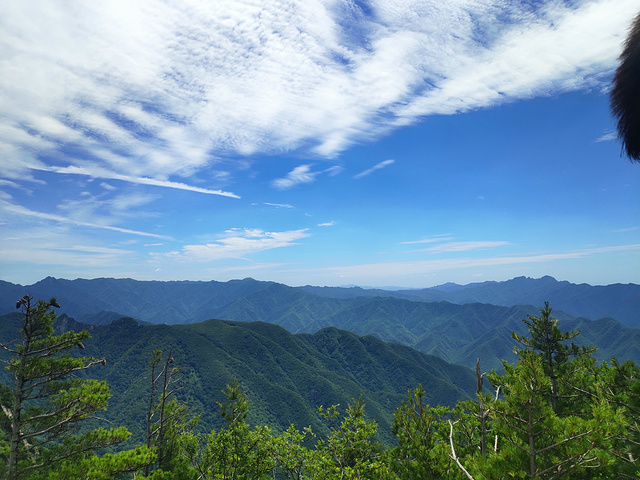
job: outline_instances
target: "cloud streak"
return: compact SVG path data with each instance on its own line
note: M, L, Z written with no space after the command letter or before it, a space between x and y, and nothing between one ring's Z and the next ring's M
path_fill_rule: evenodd
M388 159L381 162L370 168L359 173L354 176L355 180L369 175L373 173L378 170L382 169L394 163L396 161L392 159Z
M209 262L228 258L241 259L261 251L292 246L297 244L296 242L310 235L306 229L277 232L266 232L260 229L233 229L226 232L224 236L214 243L185 245L182 250L161 254L152 254L156 258Z
M301 165L296 167L283 178L276 179L272 181L272 186L277 189L282 190L286 190L302 184L312 183L321 172L312 172L311 169L312 165Z
M128 229L107 225L103 225L90 222L81 221L71 218L58 215L34 211L21 206L4 202L0 207L6 212L17 215L31 217L63 224L67 224L91 228L107 230L131 235L163 239L170 239L170 237L151 233Z
M459 252L463 252L488 249L511 245L511 243L506 241L467 241L465 242L448 242L424 249L414 250L411 253L422 252L432 254Z
M78 166L56 167L49 167L33 166L33 170L40 170L64 174L88 176L94 178L117 180L130 183L183 190L212 195L217 195L240 199L238 195L220 190L215 190L189 185L179 182L175 182L167 180L162 180L146 177L139 177L119 174L97 167ZM101 185L108 190L113 190L112 186L102 183Z
M382 279L397 275L397 272L402 272L402 276L423 275L445 270L456 269L469 269L473 268L536 263L545 263L558 261L583 258L602 254L640 250L640 244L625 245L591 248L555 253L527 254L508 256L484 257L449 258L419 261L395 262L375 263L323 268L317 270L344 276L350 278L361 278Z
M451 240L452 237L451 234L443 234L439 235L436 235L429 238L419 240L411 241L400 242L400 244L421 244L434 243Z

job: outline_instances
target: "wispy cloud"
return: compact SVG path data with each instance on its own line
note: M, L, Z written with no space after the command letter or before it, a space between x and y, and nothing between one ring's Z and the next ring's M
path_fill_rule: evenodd
M121 233L139 236L166 239L171 238L166 236L108 225L104 225L90 222L81 221L59 215L33 211L22 206L8 203L2 201L0 208L6 212L18 215L31 217L59 223L91 228L108 230Z
M324 170L326 171L323 171L329 175L329 176L333 177L338 175L344 171L344 167L338 165L334 165Z
M191 191L199 193L214 195L218 195L235 198L241 198L233 193L219 190L215 190L188 185L183 183L146 177L140 177L118 174L96 166L85 166L80 167L78 166L56 167L32 166L31 168L35 170L41 170L64 174L88 176L94 178L99 178L124 181L130 183L168 188ZM113 187L104 183L100 184L107 189L113 189Z
M57 238L50 231L40 238L35 238L24 239L19 242L13 241L5 241L0 252L0 261L4 266L6 275L9 266L23 259L28 259L30 264L34 265L51 266L55 265L67 269L79 268L86 276L88 269L97 268L106 268L125 263L135 258L135 252L114 248L77 244ZM45 268L41 273L45 273L51 269Z
M419 122L425 115L454 113L520 99L595 85L616 66L622 37L638 8L636 0L602 0L566 2L441 2L436 9L429 0L407 2L377 1L364 10L353 4L298 0L288 4L235 2L222 12L217 4L143 1L120 8L107 2L85 2L70 9L57 2L35 0L28 2L3 2L0 8L0 47L10 61L0 78L0 102L3 114L0 124L0 169L4 178L23 179L30 165L60 166L65 158L78 168L89 159L115 175L101 177L233 197L231 193L163 180L172 176L187 177L216 163L221 156L279 152L300 149L333 158L354 143L378 137L400 126Z
M454 269L467 269L479 267L487 267L505 265L514 265L534 263L543 263L582 258L610 253L640 250L640 244L599 247L553 253L527 254L508 256L448 258L420 261L374 263L322 268L316 270L330 272L336 275L342 275L346 278L359 278L382 279L397 276L400 271L403 276L424 275L440 271Z
M608 131L601 136L595 140L595 143L611 141L616 140L618 136L617 137L617 133L614 131Z
M384 168L394 163L396 161L392 159L388 159L381 162L370 168L359 173L354 176L355 180L369 175L376 171Z
M105 182L101 182L100 185L100 186L107 190L112 191L117 189L118 188L114 186Z
M278 189L283 190L289 189L301 184L312 183L321 172L312 172L311 169L312 165L301 165L296 167L283 178L276 179L272 181L272 186Z
M570 5L555 1L540 5L540 9L534 12L517 11L518 6L509 11L515 22L490 27L495 36L485 45L474 44L464 33L462 43L467 43L468 51L457 51L450 61L445 63L444 78L435 82L435 88L426 91L397 111L400 123L411 123L416 115L449 114L553 92L569 91L597 84L599 75L612 71L620 51L622 37L638 8L632 1L617 2L601 0ZM614 4L622 8L613 12Z
M216 243L185 245L181 250L162 254L152 254L157 258L168 258L201 261L205 262L230 258L242 258L261 251L292 246L298 241L310 235L306 229L278 232L268 232L258 229L230 229Z
M132 193L134 194L120 195L115 197L109 201L109 205L118 211L126 211L147 204L156 200L161 197L158 195L153 195L137 193Z
M640 226L633 226L635 227L630 227L614 230L613 229L613 233L623 233L640 230Z
M482 250L512 245L510 242L504 241L468 241L464 242L448 242L424 249L414 250L411 252L423 252L433 254L457 252L464 252L476 250Z
M333 226L335 225L335 221L329 221L331 222L327 222L318 224L319 227L326 227Z
M422 244L435 243L449 240L452 238L451 234L442 234L440 235L435 235L425 239L410 241L400 242L400 244Z
M264 205L280 208L292 209L294 208L292 205L288 204L271 203L267 202L263 202Z
M20 188L20 184L17 183L9 180L4 180L0 179L0 187L9 187L13 188L18 189Z

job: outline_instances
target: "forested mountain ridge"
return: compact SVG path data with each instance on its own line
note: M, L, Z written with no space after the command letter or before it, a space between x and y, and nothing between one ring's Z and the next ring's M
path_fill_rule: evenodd
M172 281L168 282L104 278L67 280L48 277L32 285L22 286L0 280L0 314L12 312L14 300L29 292L36 298L49 298L54 295L61 300L62 312L79 320L91 323L107 322L124 315L153 323L188 323L202 321L216 316L214 312L248 295L279 285L278 295L286 297L296 291L302 291L323 297L337 298L376 297L390 297L422 302L481 303L503 306L531 305L537 308L548 300L556 312L562 311L575 317L597 318L610 317L628 326L640 328L640 284L616 284L604 286L578 285L546 276L539 279L519 277L503 282L486 282L463 285L448 284L419 290L391 290L332 287L290 287L272 282L257 281L250 278L225 282Z
M512 362L515 358L510 332L522 333L527 329L522 320L529 315L538 313L539 308L528 306L505 307L486 304L467 304L459 305L446 302L430 303L379 297L361 297L341 299L323 298L298 291L294 292L279 284L273 284L267 288L250 294L216 311L216 317L248 321L261 320L280 325L293 332L314 332L321 328L332 326L351 331L359 335L374 335L384 340L404 344L421 351L470 368L474 367L476 359L480 358L486 367L500 369L502 358ZM582 344L600 346L596 356L602 360L615 356L621 360L640 361L640 330L624 326L612 319L591 320L571 316L554 309L554 316L562 320L566 328L583 332L576 340Z
M0 281L0 314L9 313L15 310L15 300L28 293L35 298L48 298L55 296L63 307L59 310L78 320L86 323L105 323L123 316L129 316L145 322L174 324L203 321L215 317L210 313L216 309L246 295L268 287L273 282L259 282L252 279L236 280L225 282L172 281L168 282L154 281L139 281L128 279L101 278L88 280L84 279L68 280L48 277L32 285L23 286Z
M316 414L317 407L335 404L345 405L362 395L368 414L379 423L381 440L389 443L393 409L405 399L407 390L422 384L427 392L425 400L432 404L454 405L458 400L474 396L476 379L471 370L416 351L401 345L384 342L372 336L360 337L352 333L334 328L323 329L314 334L291 334L279 326L261 322L237 322L214 320L186 325L142 325L130 317L119 319L108 325L84 325L62 314L56 324L58 330L89 330L91 337L84 342L84 354L106 359L106 365L91 370L90 377L108 381L112 395L105 418L131 429L138 441L141 437L150 384L149 365L152 350L160 349L173 355L177 364L184 367L184 387L179 395L198 413L202 413L201 427L205 430L221 424L217 402L224 400L221 391L236 378L246 390L251 403L250 424L272 425L276 429L286 429L292 421L299 429L310 425L319 433L325 432L327 427ZM0 317L0 342L5 342L16 336L20 314L14 313ZM0 375L0 383L8 382L4 370ZM7 355L0 351L0 359Z
M549 275L538 279L521 277L501 282L490 281L465 285L447 284L424 289L396 290L367 289L356 287L347 288L306 286L300 288L312 294L336 298L370 297L375 296L391 297L424 302L436 302L445 301L458 304L475 303L484 303L502 306L527 305L541 306L547 300L557 310L561 310L573 316L591 318L611 317L628 326L636 328L640 327L640 285L634 284L614 284L602 286L594 286L586 284L574 284L567 281L558 281Z

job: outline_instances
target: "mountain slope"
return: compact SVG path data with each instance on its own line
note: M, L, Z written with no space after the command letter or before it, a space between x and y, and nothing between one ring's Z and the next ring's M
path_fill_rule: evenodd
M372 336L360 337L350 332L328 327L314 334L293 335L280 327L262 322L234 322L214 320L186 325L142 325L130 318L120 319L108 325L84 325L61 315L57 328L70 328L77 331L87 326L92 336L86 341L83 353L108 360L106 366L92 369L89 376L107 380L113 396L105 416L115 423L127 425L139 440L143 432L146 405L148 400L150 352L160 347L165 353L172 351L177 364L184 366L184 390L180 392L181 397L196 410L203 413L202 426L206 430L221 423L216 402L224 400L220 391L236 377L247 391L251 404L250 423L270 424L277 429L286 428L293 422L299 429L310 424L317 433L326 433L327 428L316 415L317 406L339 404L344 408L351 400L362 395L368 414L376 419L380 426L380 440L391 442L390 427L394 410L406 397L407 390L422 384L427 392L426 401L432 404L452 404L475 393L475 376L472 371L400 345L386 343ZM20 315L15 313L0 317L0 342L16 337ZM0 379L7 380L7 373L2 371Z
M381 339L406 345L428 354L437 356L449 362L472 368L479 357L485 369L501 369L501 360L515 361L513 350L515 343L510 337L511 332L526 333L526 326L521 321L529 315L539 315L539 308L531 306L506 307L484 304L467 304L459 305L446 302L428 303L385 297L340 299L317 296L299 291L295 294L288 290L285 297L277 292L284 287L278 284L240 299L216 311L216 317L244 321L260 319L283 326L290 331L311 333L330 325L362 335L374 335ZM583 333L576 338L576 343L599 346L597 358L606 359L615 356L622 360L640 361L640 353L633 345L640 345L640 330L626 327L612 319L593 321L583 318L576 318L554 309L553 316L560 319L562 330L579 330Z

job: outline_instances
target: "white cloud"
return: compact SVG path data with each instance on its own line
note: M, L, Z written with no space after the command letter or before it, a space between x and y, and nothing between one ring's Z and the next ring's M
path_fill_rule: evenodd
M392 278L401 272L403 276L424 275L440 271L454 269L469 269L479 267L487 267L505 265L512 265L536 263L543 263L582 258L610 253L640 250L640 244L623 245L591 248L553 253L524 254L509 256L448 258L420 261L394 262L349 265L316 269L318 271L330 272L336 275L342 275L349 278L358 278L379 279Z
M233 193L219 190L213 190L185 184L184 183L146 177L140 177L118 174L88 163L82 166L52 167L32 167L33 169L54 172L62 174L79 175L88 176L94 178L100 178L124 181L130 183L177 189L184 190L213 195L218 195L235 198L241 198Z
M158 195L152 195L134 192L118 194L113 196L103 193L95 196L85 191L80 194L80 199L63 199L56 207L58 211L62 213L64 217L80 224L86 224L107 226L116 224L126 219L133 219L138 220L144 217L154 217L160 214L156 212L141 210L137 208L162 198Z
M466 53L459 51L444 79L436 84L435 88L398 111L399 117L406 115L409 122L417 115L449 114L502 103L507 101L555 92L574 90L596 84L600 75L611 72L619 54L623 37L631 20L637 12L637 4L631 1L617 2L602 0L581 2L576 6L565 6L559 2L548 2L537 15L526 15L518 22L504 29L498 37L486 47L476 45Z
M411 241L399 242L402 244L414 244L435 243L449 240L452 238L451 234L442 234L438 235L435 235L429 238L419 240Z
M163 254L152 254L156 258L170 258L205 262L231 258L244 258L249 255L266 250L296 245L297 241L310 236L306 229L278 232L268 232L258 229L230 229L217 242L205 244L184 246L180 252L176 251Z
M640 226L635 226L633 227L623 228L621 229L613 230L613 233L623 233L635 231L640 230Z
M332 158L356 142L377 137L396 127L418 122L425 115L454 113L519 99L594 86L615 67L623 35L638 9L637 0L578 0L570 5L552 0L543 3L466 0L445 2L430 0L374 0L366 13L355 4L309 0L295 0L289 3L236 1L225 4L143 0L135 3L77 2L70 5L42 0L3 2L0 8L0 110L0 170L4 178L23 179L28 168L59 166L84 167L89 160L112 174L101 177L230 196L234 194L167 181L170 176L187 178L195 172L212 167L222 157L305 149ZM65 155L69 147L78 155Z
M19 184L15 182L8 180L4 180L0 179L0 187L9 187L17 189L19 189L21 188Z
M301 184L312 183L320 172L311 172L311 165L301 165L296 167L283 178L276 179L272 181L272 186L281 190L289 189Z
M482 250L490 248L494 248L511 245L511 243L504 241L467 241L463 242L448 242L424 249L414 250L411 252L423 252L433 254L456 252L463 252L477 250Z
M392 159L388 159L381 162L370 168L359 173L354 176L355 180L369 175L376 171L386 167L394 163L396 161Z
M153 195L133 193L135 194L120 195L115 197L109 201L109 205L118 211L127 211L130 209L141 206L154 201L161 197L158 195ZM139 213L135 214L139 216Z
M331 221L329 222L321 223L316 226L322 227L326 227L333 226L335 225L335 221Z
M15 215L31 217L54 222L64 224L74 225L84 227L108 230L132 235L156 238L168 239L169 237L162 235L117 227L113 226L78 220L68 217L52 214L34 211L19 205L12 204L7 202L1 202L0 206L6 213Z
M289 204L281 204L275 203L263 202L264 205L271 206L278 208L284 208L291 209L295 208L291 205Z
M0 262L3 266L2 276L10 276L6 280L27 284L39 280L54 270L57 276L70 272L85 276L92 274L98 276L108 268L113 276L117 270L135 261L136 255L134 251L107 245L96 244L95 240L81 231L70 232L67 223L56 222L56 224L40 224L35 226L21 215L20 229L11 229L11 235L3 235L1 239ZM71 276L64 278L75 278Z
M328 168L323 172L327 173L331 177L339 175L343 170L344 172L344 167L336 165L335 165Z
M617 132L613 131L610 131L606 132L601 136L595 140L595 143L610 141L616 140L618 137Z

